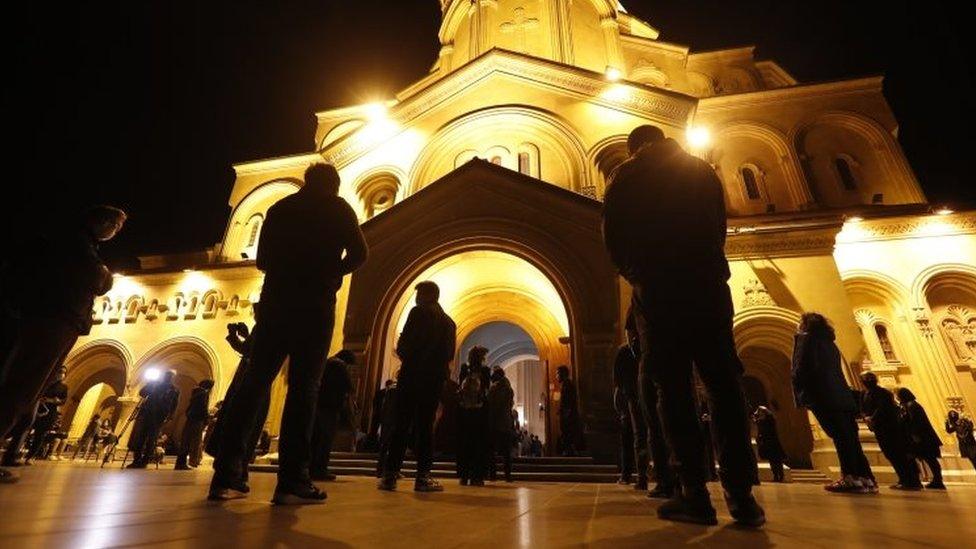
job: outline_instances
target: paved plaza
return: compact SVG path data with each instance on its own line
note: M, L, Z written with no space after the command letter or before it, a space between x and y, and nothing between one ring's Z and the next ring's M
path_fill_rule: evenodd
M276 480L272 474L254 474L252 498L220 505L204 501L209 475L207 471L179 472L168 470L124 471L72 464L42 463L24 470L20 485L0 487L0 548L54 547L438 547L670 547L679 546L760 548L765 547L971 547L976 534L976 485L952 485L947 492L901 493L884 490L880 496L842 496L826 494L817 485L763 485L757 492L771 520L765 531L746 531L730 526L730 519L716 498L721 524L710 528L665 523L655 518L656 503L618 485L553 483L513 484L498 483L484 488L464 488L447 481L445 494L414 494L406 481L397 493L378 493L371 479L349 477L327 485L330 498L325 506L297 508L272 507L268 502Z

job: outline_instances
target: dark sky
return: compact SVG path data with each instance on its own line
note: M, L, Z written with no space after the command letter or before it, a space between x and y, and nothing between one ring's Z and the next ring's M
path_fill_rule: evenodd
M105 251L123 266L136 254L200 249L221 240L226 221L233 163L307 151L313 147L314 111L390 96L426 73L437 55L438 0L201 1L197 2L144 0L139 2L27 3L3 22L8 77L3 85L8 145L3 236L13 238L85 204L103 202L121 205L133 215L123 235ZM747 0L629 0L626 7L661 30L663 40L691 45L695 51L755 43L760 58L776 59L803 82L886 73L886 93L901 122L901 141L929 196L936 202L976 202L976 192L962 165L973 153L973 139L966 128L972 107L972 60L961 46L964 18L942 0L918 2Z

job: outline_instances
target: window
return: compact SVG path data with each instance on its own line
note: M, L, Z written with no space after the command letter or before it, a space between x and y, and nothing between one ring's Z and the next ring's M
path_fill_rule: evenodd
M886 361L890 362L894 362L898 360L896 355L888 333L887 327L881 324L876 324L874 327L875 331Z
M835 166L843 188L848 191L856 191L858 188L858 183L850 160L843 157L838 157L835 161Z
M260 219L255 219L252 225L248 239L247 248L253 247L256 243L260 230L260 226L261 224Z
M531 158L529 152L520 152L518 156L518 170L521 174L528 175L532 175L531 170Z
M760 200L761 196L758 178L756 171L751 167L747 166L742 168L740 172L742 177L745 193L749 200Z

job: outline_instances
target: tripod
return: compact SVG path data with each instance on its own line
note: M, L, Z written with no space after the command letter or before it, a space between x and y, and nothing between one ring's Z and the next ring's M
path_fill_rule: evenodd
M106 445L105 454L102 460L101 469L111 460L114 460L114 456L117 445L126 431L133 423L141 410L144 400L141 399L124 423L122 428L117 435L113 435L114 439L110 445ZM123 457L122 464L122 469L130 451L127 447L126 453Z

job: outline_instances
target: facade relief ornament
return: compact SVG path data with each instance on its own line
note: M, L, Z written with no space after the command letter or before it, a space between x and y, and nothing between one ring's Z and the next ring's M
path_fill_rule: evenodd
M976 365L976 312L959 305L951 305L947 309L941 324L942 331L951 354L957 365L971 367Z
M526 14L526 9L523 5L513 9L513 16L512 20L504 22L500 25L500 30L502 34L512 34L516 35L519 51L524 53L528 51L527 40L527 32L539 28L540 22L538 18L529 18Z
M764 284L757 279L750 279L743 288L745 295L741 307L744 308L764 306L777 306L776 302L769 293Z
M914 307L913 310L915 316L914 320L917 327L924 337L931 337L933 333L930 323L930 318L923 307Z

